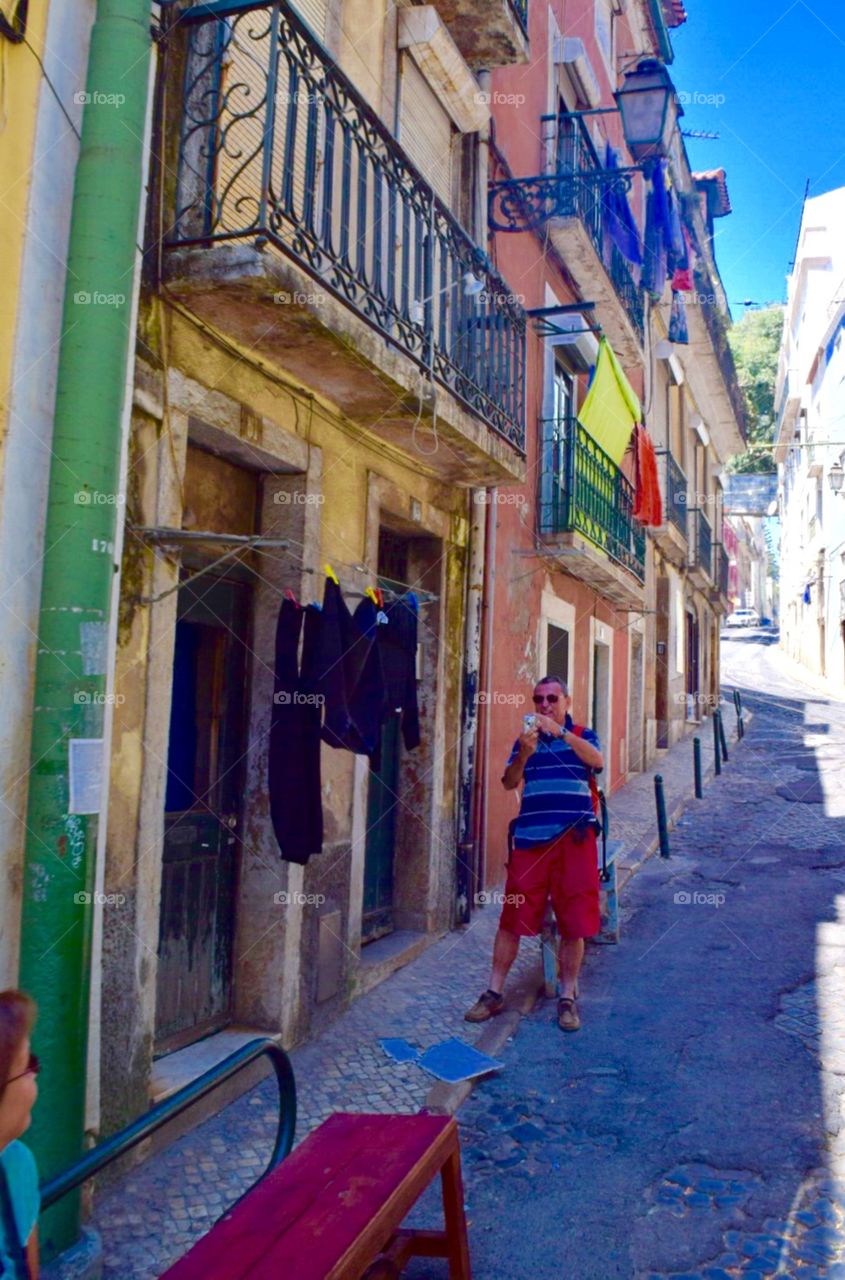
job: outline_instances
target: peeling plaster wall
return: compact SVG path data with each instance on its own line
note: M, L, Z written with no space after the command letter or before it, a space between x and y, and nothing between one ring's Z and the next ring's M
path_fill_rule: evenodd
M148 301L141 317L146 356L164 340L171 361L166 412L162 373L147 363L139 366L131 448L129 518L137 525L181 526L187 440L263 474L257 526L262 533L290 539L294 552L264 557L255 597L247 763L233 982L233 1018L280 1036L289 1046L336 1015L350 997L359 963L361 878L363 873L361 809L366 807L366 763L346 752L322 748L325 847L304 869L281 861L272 833L266 782L274 633L280 593L288 585L305 601L322 598L322 564L332 561L346 588L371 582L348 567L366 561L375 567L379 523L398 524L411 539L410 576L440 598L423 612L422 747L403 764L403 804L407 815L397 838L396 927L435 932L450 927L454 909L456 776L463 632L467 494L428 475L424 460L407 459L367 435L306 387L297 399L247 359L239 360L178 315L165 319ZM154 1037L164 799L177 594L148 606L137 599L165 591L179 580L177 562L127 536L116 687L126 698L116 709L104 891L124 895L122 910L105 914L103 957L103 1049L101 1063L104 1131L113 1129L147 1107ZM339 912L343 950L336 994L316 1003L321 918ZM283 906L274 897L282 890L313 895L321 905Z

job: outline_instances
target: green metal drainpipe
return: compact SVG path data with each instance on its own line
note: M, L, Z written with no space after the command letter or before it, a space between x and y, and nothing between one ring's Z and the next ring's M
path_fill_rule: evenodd
M86 812L98 805L82 798L71 813L70 774L72 754L75 783L98 782L107 767L96 749L74 741L102 739L107 633L115 565L114 547L127 364L129 358L151 46L149 0L99 0L91 38L83 128L73 199L48 498L36 664L26 842L24 858L20 986L36 999L39 1009L34 1041L41 1060L40 1094L27 1140L35 1150L42 1178L53 1176L80 1156L84 1139L87 1042L97 816ZM69 1196L41 1220L42 1249L47 1257L71 1244L78 1232L78 1197Z

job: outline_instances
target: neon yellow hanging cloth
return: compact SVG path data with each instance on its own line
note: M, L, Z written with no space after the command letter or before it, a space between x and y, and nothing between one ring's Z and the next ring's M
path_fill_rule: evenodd
M639 399L628 381L610 344L602 337L600 344L594 377L586 398L577 415L579 422L616 465L620 464L629 443L634 426L642 421L642 411Z

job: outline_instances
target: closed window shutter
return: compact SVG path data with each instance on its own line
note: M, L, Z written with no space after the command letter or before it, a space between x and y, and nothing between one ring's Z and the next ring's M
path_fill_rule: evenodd
M411 59L406 55L403 60L402 77L401 131L400 141L408 156L447 207L452 205L453 126L443 107L423 76Z
M309 26L320 41L325 44L326 33L328 0L292 0L292 7Z

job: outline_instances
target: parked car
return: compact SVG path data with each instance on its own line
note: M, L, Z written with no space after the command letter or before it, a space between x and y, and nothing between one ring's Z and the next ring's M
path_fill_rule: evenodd
M742 608L736 610L728 616L725 623L726 627L736 627L751 626L756 627L760 625L760 616L757 611L751 608Z

